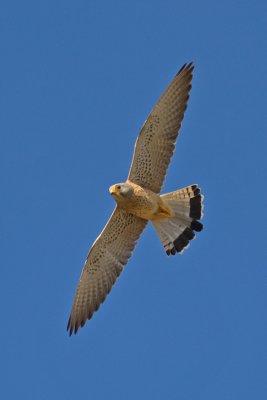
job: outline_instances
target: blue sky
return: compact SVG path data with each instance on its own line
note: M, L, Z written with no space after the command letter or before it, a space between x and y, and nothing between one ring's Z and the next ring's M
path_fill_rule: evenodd
M267 387L267 323L266 178L267 115L266 110L267 77L266 70L267 5L265 1L110 1L10 1L0 2L1 89L0 150L1 194L1 266L0 299L1 308L0 355L1 397L7 399L130 399L206 400L265 399ZM197 182L205 195L205 229L182 256L167 258L152 226L145 231L128 265L102 307L76 336L68 338L66 326L75 289L87 251L105 224L114 206L108 191L109 185L126 179L136 137L150 110L182 64L194 60L195 70L190 101L164 189L166 192Z

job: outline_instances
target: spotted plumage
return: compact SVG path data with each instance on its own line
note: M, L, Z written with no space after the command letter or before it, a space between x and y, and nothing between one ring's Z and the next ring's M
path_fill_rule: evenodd
M169 163L173 154L178 134L187 104L191 87L193 64L185 64L179 71L159 100L144 124L136 141L133 159L127 181L111 186L109 190L116 203L115 209L107 224L92 246L86 259L76 292L67 328L70 334L75 333L90 318L104 300L129 259L137 241L148 221L151 221L159 236L167 255L174 255L183 251L195 236L195 232L201 231L203 227L198 220L202 218L203 198L197 185L192 185L174 192L161 195L159 194L163 185Z

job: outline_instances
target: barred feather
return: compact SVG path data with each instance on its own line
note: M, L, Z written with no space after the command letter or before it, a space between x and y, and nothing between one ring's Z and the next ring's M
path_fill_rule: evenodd
M203 225L198 220L203 217L202 211L204 207L202 203L204 196L200 194L200 188L195 184L168 194L160 195L165 204L172 210L173 216L169 217L151 220L155 228L166 251L167 255L175 255L177 252L182 253L184 249L188 247L190 241L196 236L194 231L198 232L203 229Z

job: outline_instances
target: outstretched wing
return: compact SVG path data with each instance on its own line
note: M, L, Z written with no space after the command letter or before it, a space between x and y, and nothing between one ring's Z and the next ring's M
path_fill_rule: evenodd
M69 331L70 335L84 325L87 319L90 319L94 313L105 299L130 256L135 246L136 242L146 225L146 221L118 208L116 208L104 229L94 243L88 255L80 278L67 327Z
M192 74L194 67L191 63L183 66L173 80L161 97L144 124L136 141L134 154L129 174L128 179L133 182L156 193L159 193L163 184L167 170L169 164L175 148L175 144L187 104L191 87Z

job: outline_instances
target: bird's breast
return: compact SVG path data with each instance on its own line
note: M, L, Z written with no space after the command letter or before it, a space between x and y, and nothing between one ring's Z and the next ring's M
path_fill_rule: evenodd
M122 206L125 210L141 218L149 220L152 219L155 214L158 211L159 207L160 196L147 189L145 189L138 185L131 183L134 189L130 197L125 200Z

